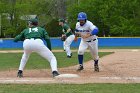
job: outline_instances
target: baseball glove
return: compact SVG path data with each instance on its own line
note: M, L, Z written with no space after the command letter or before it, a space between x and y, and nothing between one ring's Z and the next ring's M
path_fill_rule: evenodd
M62 35L61 38L62 41L65 41L67 37L65 36L67 35Z

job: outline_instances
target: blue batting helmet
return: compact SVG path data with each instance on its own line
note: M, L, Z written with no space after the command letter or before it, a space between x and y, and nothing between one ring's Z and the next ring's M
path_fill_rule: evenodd
M87 18L87 17L86 13L82 12L81 11L78 15L77 21L78 20L86 20Z

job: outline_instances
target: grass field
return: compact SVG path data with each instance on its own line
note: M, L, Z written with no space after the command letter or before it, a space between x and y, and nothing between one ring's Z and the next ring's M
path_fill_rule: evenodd
M140 49L140 47L138 46L116 46L118 47L112 46L103 46L98 48L100 49L98 50L103 49ZM24 50L21 48L0 48L0 50ZM63 48L61 47L55 47L52 49L57 50L61 50ZM72 47L71 48L72 50L76 50L78 48Z
M140 84L115 84L107 83L101 84L103 83L95 84L97 83L91 84L65 84L59 83L61 84L0 84L0 93L140 93ZM0 53L1 58L0 61L0 70L17 69L19 65L20 60L22 55L22 53ZM46 60L35 53L33 53L30 57L25 69L39 69L43 68L47 69L50 68L49 62L46 62ZM66 56L65 52L60 52L56 53L56 51L54 54L56 57L58 61L58 67L65 67L69 66L76 65L78 64L77 55L76 51L75 53L74 51L73 56L71 59L66 58ZM86 52L85 54L84 61L86 61L91 60L91 56L89 52ZM101 52L99 53L100 57L113 53L111 52Z
M140 93L140 88L139 90L140 84L32 84L28 85L24 84L1 84L0 87L0 93Z
M22 53L0 53L1 60L0 61L0 70L15 69L15 68L17 69L19 65L21 57L22 57ZM25 69L41 69L41 68L43 69L50 68L50 66L49 62L37 54L36 53L32 53L30 56L30 57L26 65ZM56 53L55 51L54 55L56 56L58 63L58 67L65 67L69 66L76 65L78 64L77 53L78 52L74 52L73 55L73 57L71 58L67 58L65 52L58 52ZM88 52L86 52L84 57L84 61L87 61L92 59L90 53ZM105 55L111 54L113 52L100 52L99 55L101 57Z

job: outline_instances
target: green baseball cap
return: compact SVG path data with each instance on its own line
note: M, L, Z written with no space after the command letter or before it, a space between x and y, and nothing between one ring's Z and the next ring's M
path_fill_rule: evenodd
M28 25L29 24L36 26L38 25L38 19L31 19L28 21Z
M37 23L39 21L36 19L30 19L29 21L33 23Z
M64 23L66 21L62 18L61 18L57 21L62 22Z

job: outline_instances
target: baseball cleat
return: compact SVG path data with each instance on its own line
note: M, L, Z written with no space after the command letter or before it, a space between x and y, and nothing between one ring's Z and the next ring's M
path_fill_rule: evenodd
M67 58L71 58L72 57L72 53L69 55L67 55Z
M57 71L53 71L52 73L54 78L55 77L59 75L60 75Z
M79 71L80 71L84 69L82 65L79 65L78 69L76 70Z
M71 58L72 57L68 55L67 58Z
M98 64L95 64L94 67L94 71L99 72L99 68Z
M23 71L19 70L17 74L17 77L21 78L22 76L23 78Z
M72 58L72 54L71 52L71 56Z

